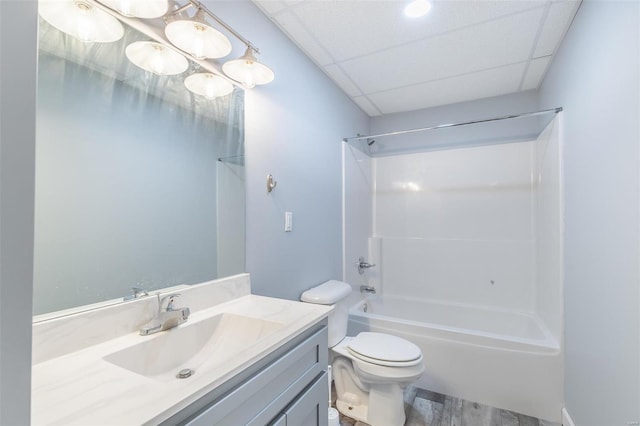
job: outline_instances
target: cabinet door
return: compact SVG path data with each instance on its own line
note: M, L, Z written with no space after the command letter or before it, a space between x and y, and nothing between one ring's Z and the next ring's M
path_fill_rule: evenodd
M287 426L323 426L328 424L328 379L326 372L318 377L315 382L294 401L285 411Z

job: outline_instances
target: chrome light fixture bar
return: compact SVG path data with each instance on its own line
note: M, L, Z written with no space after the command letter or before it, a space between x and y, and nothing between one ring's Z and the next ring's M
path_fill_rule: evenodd
M275 74L271 69L257 60L256 55L260 53L259 49L249 41L207 8L199 0L188 0L188 3L174 10L166 20L170 21L167 25L165 32L170 42L195 57L200 59L203 57L197 55L190 49L184 49L177 43L177 39L169 34L174 30L169 28L179 22L187 22L191 28L195 28L196 32L205 33L208 28L214 29L210 27L206 28L198 28L198 25L204 22L204 16L206 15L247 46L246 51L240 58L226 62L222 67L222 71L230 78L240 83L246 88L252 88L258 85L267 84L274 80ZM180 20L171 22L173 16L180 14L190 7L194 7L198 10L190 23L188 20ZM217 57L226 56L231 50L229 44L229 49L225 54L218 56L207 56L210 57ZM197 39L197 37L192 37L192 39Z
M126 54L130 61L141 68L159 75L180 74L184 63L171 54L180 51L206 72L214 74L235 86L250 88L273 81L275 75L271 69L257 60L259 49L197 0L187 0L182 6L175 0L40 0L40 16L58 29L86 42L112 42L121 39L125 31L120 21L149 37L150 41L142 45L127 46ZM207 22L206 17L243 43L247 48L240 58L228 61L221 66L206 59L223 57L231 53L231 44L227 37ZM214 93L224 93L228 91L228 85L221 89L218 79L214 91L210 77L192 79L188 87L194 93L209 97ZM107 26L106 35L94 35L92 30ZM187 9L196 9L193 18L185 17ZM158 28L158 17L162 17L166 28Z

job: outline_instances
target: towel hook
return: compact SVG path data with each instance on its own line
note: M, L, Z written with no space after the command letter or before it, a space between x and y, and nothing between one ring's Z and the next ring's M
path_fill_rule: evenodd
M268 175L267 176L267 182L266 180L267 192L270 193L271 193L273 189L277 186L277 182L275 181L274 180L272 175L270 174Z

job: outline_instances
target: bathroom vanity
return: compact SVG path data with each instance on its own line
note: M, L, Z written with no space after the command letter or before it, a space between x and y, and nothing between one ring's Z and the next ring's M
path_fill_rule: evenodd
M181 289L180 306L189 307L192 313L188 321L174 328L147 336L140 336L138 328L151 319L158 306L154 296L34 323L34 337L32 387L32 424L104 424L133 425L147 424L184 425L303 425L326 424L328 392L326 369L328 362L326 318L331 308L292 301L250 295L249 275L241 275Z

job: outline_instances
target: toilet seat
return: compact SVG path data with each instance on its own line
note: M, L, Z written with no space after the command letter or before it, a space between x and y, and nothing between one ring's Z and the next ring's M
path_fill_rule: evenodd
M354 341L357 337L351 337L347 336L335 346L331 348L332 357L337 356L341 356L350 359L353 367L356 373L361 380L370 383L396 383L401 385L405 385L418 379L423 373L425 368L421 351L418 358L413 360L403 362L382 360L364 356L355 352L349 348L350 343ZM400 339L407 343L412 344L404 339ZM332 358L332 365L335 359L336 358ZM376 338L380 336L368 336Z
M399 337L386 334L373 332L362 332L347 342L347 349L354 358L377 365L392 367L408 367L417 365L421 363L423 358L420 348L413 343Z

